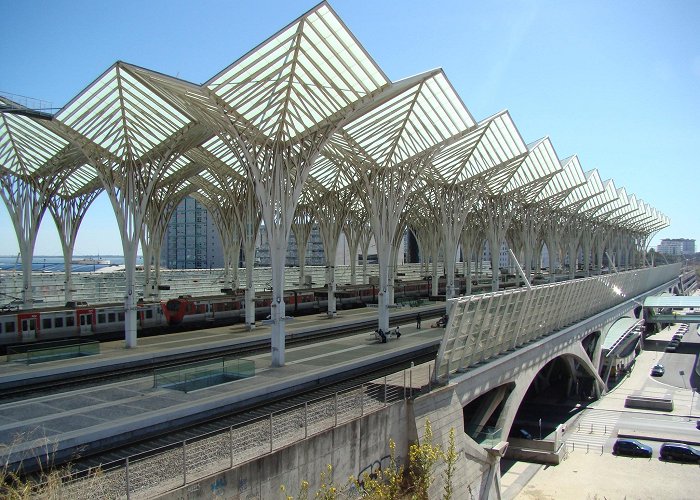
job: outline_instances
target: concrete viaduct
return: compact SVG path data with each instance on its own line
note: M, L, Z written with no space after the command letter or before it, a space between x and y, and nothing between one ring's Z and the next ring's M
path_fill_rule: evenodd
M569 397L580 395L582 400L600 397L607 389L600 375L603 340L611 326L621 318L638 316L644 299L673 289L679 281L680 264L562 283L458 299L451 306L452 313L431 379L413 383L422 387L418 396L408 398L252 461L171 493L165 498L181 498L186 488L189 498L202 498L215 489L231 498L267 497L276 493L283 483L293 492L301 479L309 480L311 491L320 485L317 475L330 463L333 467L335 481L341 485L347 476L387 466L389 462L389 441L394 440L399 462L406 461L409 444L423 440L426 421L430 421L434 442L447 449L450 430L454 430L458 459L452 483L460 498L500 498L500 460L509 447L517 447L518 439L509 438L512 425L528 391L549 385L552 374L558 370L566 375L563 387ZM557 463L563 447L559 428L548 439L531 441L530 458ZM511 332L503 336L500 349L487 342L465 342L463 326L476 317L492 332L488 339L498 339L500 330ZM438 468L431 490L431 498L441 497L443 484L442 471ZM508 328L500 328L514 320L522 327L517 336ZM528 323L529 307L537 307L537 321ZM499 299L511 305L506 313L497 303ZM516 307L519 300L532 302L531 306ZM478 336L478 328L470 328L471 336ZM550 307L556 317L546 317Z

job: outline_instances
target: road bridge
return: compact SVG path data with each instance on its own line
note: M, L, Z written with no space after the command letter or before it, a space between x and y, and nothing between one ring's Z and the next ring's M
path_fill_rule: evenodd
M700 296L695 295L691 296L685 296L665 295L663 296L646 298L644 302L644 318L647 323L675 323L679 322L688 323L700 323Z

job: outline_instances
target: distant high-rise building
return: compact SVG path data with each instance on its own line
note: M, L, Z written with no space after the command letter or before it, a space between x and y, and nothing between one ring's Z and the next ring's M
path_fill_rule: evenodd
M214 222L203 205L190 196L181 201L169 222L161 253L161 262L170 269L199 269L222 268L224 260L221 238Z
M504 241L502 241L499 250L499 268L508 268L510 265L510 255L508 251L508 244ZM486 240L482 249L482 261L490 263L491 256L490 245L488 240Z
M318 225L314 224L311 231L305 252L305 261L306 265L315 266L320 266L325 265L325 255ZM256 264L266 267L271 265L269 242L267 232L263 224L258 231L258 238L256 242ZM288 242L286 254L286 266L298 266L299 261L298 258L299 252L294 232L292 231Z
M657 247L657 252L669 255L693 255L695 252L695 239L686 239L682 238L680 239L662 239L660 243Z

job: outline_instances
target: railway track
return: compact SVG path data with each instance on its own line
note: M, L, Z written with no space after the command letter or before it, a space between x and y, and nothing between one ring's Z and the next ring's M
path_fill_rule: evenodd
M283 398L271 396L268 401L259 402L233 411L228 411L213 418L207 418L193 425L175 426L166 433L157 434L145 439L125 443L119 447L101 450L89 450L89 454L70 461L73 471L79 472L99 467L106 470L123 465L127 458L132 461L146 458L150 456L181 445L183 441L188 441L254 420L268 417L272 414L280 413L308 402L351 389L376 379L408 368L412 362L417 364L434 359L435 352L428 354L424 353L419 356L408 359L397 359L389 363L383 363L381 367L372 367L362 374L349 377L310 390L294 392Z
M107 445L96 443L81 447L80 451L67 450L59 456L51 456L51 466L56 467L70 463L72 470L86 469L105 464L117 465L128 457L146 455L214 431L274 413L296 405L353 387L408 367L411 362L420 363L434 358L437 351L437 344L415 352L400 354L391 359L364 366L361 372L354 371L352 378L345 375L335 375L320 379L281 394L267 394L245 403L224 407L193 416L181 422L171 422L166 433L162 430L145 430L137 437L123 436ZM4 403L15 401L23 401L64 392L150 376L155 368L172 366L229 355L242 357L269 351L269 339L257 340L223 350L219 348L158 362L154 359L140 366L103 367L102 373L77 373L57 375L58 379L49 383L44 379L9 387L0 387L0 399ZM287 340L288 345L302 345L371 330L376 324L376 318L315 329L311 332L291 334ZM416 311L392 315L392 325L412 321ZM47 466L39 461L22 465L24 473L31 474L34 470ZM440 316L444 309L438 307L432 312L420 311L425 318Z
M258 354L269 351L271 341L267 340L256 340L223 349L219 348L175 355L165 358L154 358L117 367L111 366L98 367L13 382L0 384L0 402L5 403L21 400L113 382L142 377L151 373L156 369L169 367L226 356L242 356ZM297 346L320 341L326 339L356 334L360 330L372 329L376 324L376 319L368 319L346 324L317 328L310 332L287 335L286 345ZM395 313L391 319L391 324L394 325L413 320L416 313L408 311L404 313ZM431 310L422 310L422 316L427 319L440 316L444 310L444 305Z

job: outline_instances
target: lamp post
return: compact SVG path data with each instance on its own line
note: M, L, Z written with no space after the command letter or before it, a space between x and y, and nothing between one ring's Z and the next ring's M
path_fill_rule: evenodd
M693 412L694 400L695 388L690 388L692 389L691 396L691 403L689 413L689 420L692 419Z

